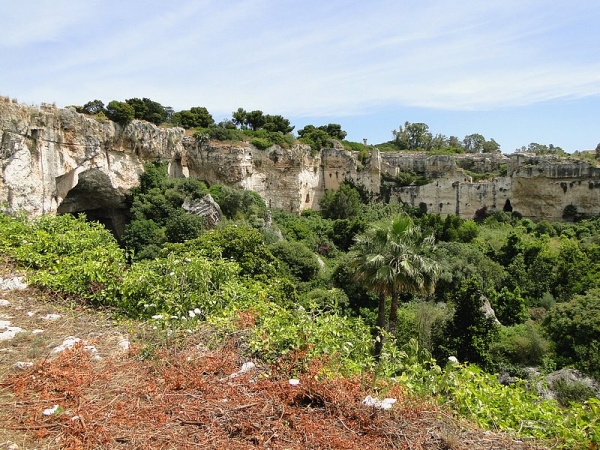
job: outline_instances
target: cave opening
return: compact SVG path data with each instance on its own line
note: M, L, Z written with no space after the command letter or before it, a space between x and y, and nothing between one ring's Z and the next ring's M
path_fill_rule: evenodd
M82 213L86 215L86 220L99 222L114 235L117 241L121 242L126 224L130 221L130 211L131 201L127 196L113 187L107 174L97 169L92 169L78 174L75 186L70 189L58 207L57 214L67 214L78 215ZM57 180L57 185L60 185L62 180Z

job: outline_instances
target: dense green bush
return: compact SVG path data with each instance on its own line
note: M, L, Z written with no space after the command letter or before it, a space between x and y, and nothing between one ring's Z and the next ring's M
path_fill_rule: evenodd
M490 352L497 367L508 365L528 366L541 367L544 363L544 358L551 357L551 344L544 336L540 326L532 322L526 322L528 323L516 325L511 327L501 327L498 340L491 345Z
M97 303L111 302L108 290L117 283L122 273L125 262L123 253L111 233L97 222L86 222L85 216L74 217L70 215L56 216L43 216L30 223L22 218L13 218L0 214L0 247L3 253L14 259L22 267L35 270L28 275L29 282L42 288L61 294L85 299Z
M575 296L570 302L557 304L544 317L543 326L556 345L556 351L562 365L574 364L577 368L600 379L600 289L591 289L587 294Z
M306 282L315 278L319 272L320 268L319 262L316 256L307 246L300 242L287 241L283 240L268 246L274 256L284 263L287 268L287 272L293 277L301 281Z

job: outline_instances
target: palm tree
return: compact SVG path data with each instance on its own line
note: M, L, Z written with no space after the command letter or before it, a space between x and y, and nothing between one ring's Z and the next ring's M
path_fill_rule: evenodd
M379 358L383 345L383 330L387 330L393 337L396 332L398 301L400 294L428 294L433 292L440 271L437 262L421 254L424 250L435 247L434 235L424 236L419 226L415 225L409 216L394 216L393 218L384 220L373 225L364 233L355 237L355 243L351 249L352 265L356 280L362 283L377 294L379 298L377 322L379 333L375 343L375 356ZM385 299L391 297L390 314L387 327L385 317Z

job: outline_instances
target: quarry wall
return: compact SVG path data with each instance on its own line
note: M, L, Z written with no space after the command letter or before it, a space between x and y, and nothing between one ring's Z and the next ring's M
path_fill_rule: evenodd
M478 210L486 207L488 211L513 210L533 219L561 220L565 206L574 205L581 214L600 215L600 169L594 161L524 154L430 155L423 153L380 152L374 147L366 160L338 145L313 154L307 145L295 145L287 150L275 145L262 151L247 143L197 142L180 128L162 128L146 122L134 121L124 127L115 123L80 114L71 108L60 109L51 105L31 106L21 105L6 98L0 98L0 203L6 211L23 210L32 215L85 211L115 221L128 207L128 191L137 184L145 162L158 159L168 161L170 175L180 177L191 177L253 190L259 193L269 207L295 212L310 208L318 210L319 199L327 189L337 189L346 178L363 187L375 198L405 202L431 212L473 218ZM398 181L402 173L411 173L425 180L424 184L403 185ZM506 175L474 183L469 173L495 173Z

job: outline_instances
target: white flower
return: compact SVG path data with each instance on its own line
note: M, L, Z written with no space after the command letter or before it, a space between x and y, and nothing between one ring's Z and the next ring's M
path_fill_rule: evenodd
M200 315L202 314L202 312L199 308L195 308L194 311L195 314Z
M459 362L458 360L455 356L451 356L448 358L449 362L456 364L460 363Z
M152 319L159 320L163 318L162 314L157 314L159 315L154 315L153 314Z
M194 318L196 315L194 311L192 310L191 309L188 313L188 314L190 318Z
M175 272L169 272L171 273L168 275L173 276L175 275Z

